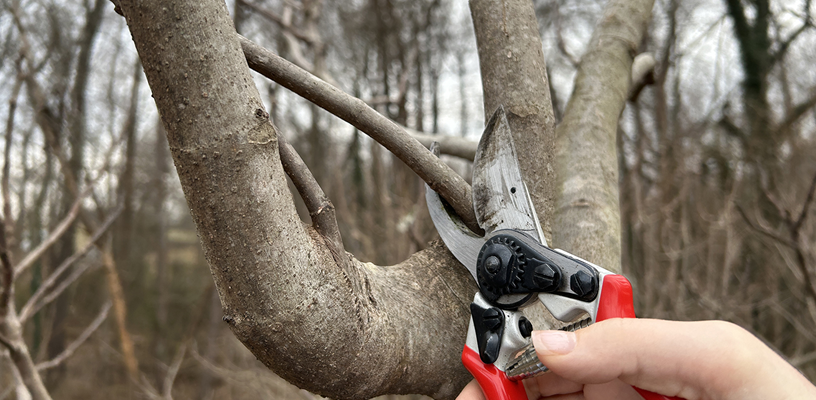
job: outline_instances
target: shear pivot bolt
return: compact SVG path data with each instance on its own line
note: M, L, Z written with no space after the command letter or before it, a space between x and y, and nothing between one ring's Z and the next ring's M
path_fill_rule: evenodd
M485 260L484 264L486 271L492 274L496 274L499 270L501 266L501 262L500 258L494 255L492 255Z

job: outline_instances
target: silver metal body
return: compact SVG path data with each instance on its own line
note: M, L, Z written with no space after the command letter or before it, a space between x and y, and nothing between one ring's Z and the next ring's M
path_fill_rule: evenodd
M485 231L485 236L481 237L471 232L435 192L426 186L426 197L431 217L442 239L453 254L469 271L477 282L477 258L482 247L496 232L507 229L521 232L544 246L547 244L527 188L523 181L510 129L503 108L499 107L488 122L479 144L474 162L473 193L473 204L478 223ZM518 322L524 315L524 308L532 303L528 302L516 311L502 310L504 327L499 354L493 365L513 379L522 379L547 370L538 360L530 340L522 335ZM599 291L594 301L585 301L549 293L538 293L533 299L538 300L559 322L574 323L566 328L582 327L595 322L604 279L610 272L564 251L556 250L560 254L590 265L598 271ZM465 345L479 353L474 321L472 316ZM473 303L484 308L494 307L481 293L476 293ZM518 299L523 299L525 295L506 295L498 299L500 303L509 304Z

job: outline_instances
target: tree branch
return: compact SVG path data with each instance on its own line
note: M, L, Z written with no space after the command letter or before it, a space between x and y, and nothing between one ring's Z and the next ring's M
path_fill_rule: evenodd
M554 20L557 47L561 53L562 53L573 68L578 69L581 60L577 57L569 52L566 46L563 36L563 30L561 22L562 18L562 14L560 12L559 2L555 1L553 4L555 16L555 22Z
M405 128L407 132L420 142L424 147L429 148L433 142L437 142L439 153L461 158L468 161L473 161L478 143L474 141L461 137L434 133L432 134L422 132L409 128Z
M781 244L786 246L795 251L798 245L795 243L761 227L751 221L741 206L737 205L736 208L738 212L749 227L756 232L768 237Z
M470 186L457 174L432 154L398 125L375 111L361 100L347 94L287 61L268 50L239 35L240 42L250 68L260 73L344 120L364 132L393 153L416 173L434 190L447 200L469 228L475 232L481 232L472 207Z
M29 299L20 311L20 320L24 322L35 313L44 305L51 301L61 292L84 272L85 268L77 270L71 275L69 279L64 279L57 288L44 299L48 291L57 283L57 279L75 262L89 252L91 248L95 247L97 242L117 218L121 212L123 206L120 205L97 230L92 236L84 247L63 261L45 281L44 280L37 290Z
M801 103L794 106L786 115L784 120L778 125L776 134L786 134L801 118L803 116L816 105L816 90L812 90L809 98Z
M737 126L734 123L727 115L723 114L723 116L718 120L718 125L725 130L725 133L736 138L744 141L747 135Z
M300 223L280 161L278 133L269 121L247 65L264 65L243 53L241 40L235 33L224 2L216 0L123 0L119 1L160 113L176 168L223 307L224 319L238 339L264 364L286 380L313 392L340 399L365 399L388 393L421 393L452 400L470 377L460 363L461 341L467 329L468 306L476 287L471 277L440 244L435 244L400 264L386 268L353 260L348 271L337 265L320 234ZM297 76L306 77L300 90L310 97L352 102L336 104L348 119L363 127L376 126L371 108L300 70ZM410 142L401 151L410 164L441 169L440 163L414 139L406 140L404 132L388 120L386 127L402 136L387 138L394 143ZM437 181L437 185L465 200L470 213L470 191L449 191L468 186L450 171L435 178L457 179L461 181ZM377 131L372 136L387 137L387 132ZM425 163L423 152L433 161Z
M45 240L40 243L37 247L29 252L15 267L15 274L19 274L23 272L32 265L67 231L78 215L80 208L85 197L90 192L88 187L84 193L77 198L68 213L53 230Z
M804 22L802 26L794 32L791 35L788 39L781 43L779 47L776 52L771 55L772 65L782 60L787 53L788 50L794 41L803 33L808 29L813 27L810 22L809 18L806 17Z
M14 230L14 222L11 210L10 189L9 182L10 176L11 154L12 141L14 126L14 121L16 113L17 100L23 81L20 70L22 57L18 57L16 64L17 76L9 99L8 116L6 122L6 126L4 152L4 160L2 168L2 175L0 178L0 188L2 188L3 210L3 217L5 224L2 228L6 230L6 234L12 242L15 240L13 236ZM14 247L14 244L6 243L9 248Z
M325 240L327 246L331 252L335 262L350 274L348 258L344 249L343 243L336 217L335 208L295 149L287 142L283 136L279 134L279 152L283 169L292 181L306 206L315 229Z
M814 175L807 193L805 200L803 204L802 209L795 221L794 220L790 230L798 232L801 227L803 223L807 218L808 213L810 205L813 201L814 197L814 192L816 192L816 175Z
M557 178L556 190L557 194L553 241L555 245L613 271L620 271L621 231L618 184L618 160L616 152L616 141L618 121L628 96L631 81L632 63L651 15L654 0L610 0L593 34L575 79L575 88L566 109L564 118L557 128L555 166Z
M285 21L280 15L276 14L271 11L260 6L252 1L239 0L242 5L244 5L253 10L265 18L276 23L282 28L294 36L294 37L310 44L315 43L315 38L292 26L292 24Z
M0 268L2 268L2 291L0 294L0 322L2 322L7 316L11 302L11 297L13 293L14 273L14 269L12 265L7 245L5 225L3 219L0 217L0 246Z
M75 351L93 334L107 317L112 304L109 300L104 304L102 308L95 318L83 332L59 354L51 360L39 363L35 366L38 371L42 371L57 366L72 356Z
M188 344L185 342L180 345L168 370L162 385L162 395L164 399L172 400L172 389L182 363L184 359Z

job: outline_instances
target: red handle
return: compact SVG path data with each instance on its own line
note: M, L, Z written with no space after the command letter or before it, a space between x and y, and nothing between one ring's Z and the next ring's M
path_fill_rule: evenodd
M477 352L469 347L465 345L462 355L462 361L465 366L478 382L485 395L487 400L527 400L527 395L523 385L522 381L511 381L507 378L505 373L497 368L492 364L484 364L481 360Z
M511 381L507 378L505 373L491 364L484 364L475 350L465 346L462 355L462 362L469 371L476 379L488 400L527 400L527 394L521 381ZM602 297L597 313L596 320L600 321L612 318L634 318L633 294L631 285L627 279L620 275L606 275L603 280ZM634 387L634 389L646 400L682 400L675 397L668 397Z
M633 303L633 292L630 282L624 277L620 275L608 275L603 278L602 296L597 313L596 320L597 322L612 318L635 318ZM674 397L668 397L635 387L634 389L646 400L680 400L680 398Z

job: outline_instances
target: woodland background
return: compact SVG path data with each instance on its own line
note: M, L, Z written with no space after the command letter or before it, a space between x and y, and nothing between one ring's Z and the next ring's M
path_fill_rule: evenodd
M3 0L0 15L0 116L4 125L2 187L6 255L19 268L10 291L4 275L2 293L20 313L25 341L54 398L268 398L309 399L315 396L283 382L258 362L228 330L170 158L167 143L125 23L107 0ZM641 51L652 53L656 61L650 84L632 95L620 121L618 142L623 241L623 270L635 287L636 310L639 316L685 320L723 318L749 329L814 381L816 377L816 217L812 216L816 168L816 55L815 7L806 1L727 0L658 0ZM474 146L484 122L476 47L466 3L446 0L264 1L228 1L238 32L371 105L384 115L418 133L466 139ZM364 261L388 266L423 248L437 236L425 208L422 180L362 133L276 84L258 78L256 82L279 129L300 153L335 206L346 249ZM557 118L571 93L575 70L604 5L594 1L536 0L535 4ZM0 398L23 398L6 351L0 347ZM467 155L444 158L467 178ZM55 243L40 253L38 246L53 239ZM299 203L304 221L309 212Z

